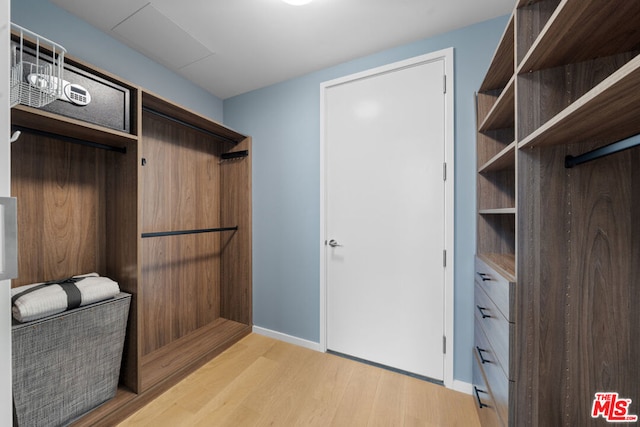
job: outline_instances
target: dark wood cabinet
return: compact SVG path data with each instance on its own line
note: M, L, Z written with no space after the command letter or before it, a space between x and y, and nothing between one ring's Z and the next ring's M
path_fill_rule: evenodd
M564 0L522 1L518 2L477 97L478 213L477 258L502 279L513 284L510 296L509 372L508 415L498 416L498 424L515 426L596 425L604 420L592 418L591 411L596 392L617 392L621 398L631 399L630 414L640 414L640 370L635 360L640 352L640 277L640 214L638 201L640 148L632 148L572 167L565 160L633 136L640 132L640 96L637 91L640 66L640 4L630 1ZM476 292L486 292L480 276ZM481 363L474 368L482 373L487 371ZM500 407L494 392L494 407ZM493 390L490 378L486 389ZM484 320L477 314L476 323Z
M12 109L12 125L21 127L23 135L12 147L12 195L18 198L19 238L19 278L12 281L15 286L95 271L116 280L122 290L132 295L119 389L116 397L77 421L76 425L113 425L250 332L252 327L251 214L251 139L218 123L75 59L67 57L67 62L128 89L130 96L131 132L127 133L30 107L17 106Z

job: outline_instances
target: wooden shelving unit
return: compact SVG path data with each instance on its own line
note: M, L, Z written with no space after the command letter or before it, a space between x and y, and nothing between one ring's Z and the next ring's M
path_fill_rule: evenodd
M630 148L640 132L640 70L640 3L591 0L519 0L477 96L478 133L476 301L490 306L482 310L501 320L492 323L476 313L477 347L474 359L474 379L481 400L489 405L479 409L480 418L490 425L527 426L552 425L599 425L590 412L596 391L612 390L635 402L640 400L640 369L634 359L640 352L640 315L636 308L640 303L640 226L640 204L636 202L640 179L640 148ZM567 169L565 159L632 137L636 138L622 144L624 150ZM482 357L500 361L503 376L481 364ZM509 315L497 316L490 307L502 305L509 300ZM505 76L505 63L514 58L513 74ZM504 332L508 328L508 350L504 345Z
M19 278L13 281L13 286L45 281L94 271L117 281L122 291L132 294L119 387L115 397L74 422L75 426L113 426L250 332L252 327L251 208L251 138L172 102L73 58L67 58L75 66L126 89L130 94L130 132L120 131L36 108L17 106L12 109L12 125L25 131L12 146L12 195L19 199ZM148 232L170 232L176 234L147 238ZM184 230L198 231L192 234L183 234Z

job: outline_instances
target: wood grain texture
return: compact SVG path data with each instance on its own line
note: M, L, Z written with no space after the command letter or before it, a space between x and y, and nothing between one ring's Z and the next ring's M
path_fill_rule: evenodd
M238 160L222 162L222 177L221 196L222 200L221 223L226 224L236 224L238 228L237 232L223 234L221 245L222 256L221 263L221 315L225 318L252 326L252 219L251 186L252 142L251 138L247 138L229 151L249 150L249 156Z
M578 142L595 139L600 140L602 144L613 142L632 136L640 132L640 127L636 118L640 113L640 108L635 98L635 89L640 83L640 58L636 52L618 55L614 58L602 59L551 70L533 73L519 78L519 93L523 93L522 102L518 102L519 108L523 108L523 126L518 128L519 147ZM533 101L527 99L526 82L532 84L531 92L538 92ZM528 104L539 110L530 113L524 110Z
M27 132L12 147L12 195L18 198L18 240L19 278L12 281L14 286L55 279L91 272L106 273L104 241L106 236L104 208L105 200L105 153L92 148L71 144L55 139L31 135Z
M495 52L484 80L480 87L480 91L485 92L485 91L504 88L512 77L514 73L514 17L512 15L502 36L499 44Z
M122 291L132 294L132 298L130 306L121 373L121 383L133 391L138 391L138 364L139 358L138 331L138 308L139 304L138 283L138 192L137 168L138 162L137 144L132 143L127 146L127 153L123 154L110 152L105 154L106 160L105 172L106 176L104 212L106 216L105 246L106 258L106 275L117 281Z
M518 72L523 73L567 64L578 63L597 58L640 49L640 29L637 24L640 19L640 3L633 1L627 1L612 3L606 0L582 0L580 1L562 1L554 11L553 15L536 39L522 60Z
M207 137L198 132L149 113L143 113L143 157L147 162L141 167L142 181L142 232L170 231L220 227L220 191L221 179L216 145ZM216 233L149 238L142 241L142 272L144 283L143 313L145 329L142 356L146 355L190 333L220 317L220 235Z
M540 34L562 0L549 0L527 1L521 0L515 12L515 24L516 68L521 64L523 58L528 53Z
M640 158L637 152L622 153L569 172L563 168L563 158L568 150L589 148L582 143L582 147L572 146L534 151L521 163L526 165L522 170L536 186L524 191L525 209L532 209L528 219L520 225L521 237L518 254L528 260L518 268L518 306L522 308L516 322L518 329L517 353L522 355L517 392L518 425L593 425L589 411L596 391L614 389L636 401L640 396L634 352L640 329L633 307L638 303L638 278L631 275L637 270L637 260L631 257L638 252L637 219L637 204L632 197L639 185L636 169Z
M513 128L515 121L514 107L515 93L515 78L512 76L507 85L501 93L484 119L480 124L479 129L481 131L509 128Z
M147 425L168 426L240 426L264 426L269 425L298 426L377 426L401 425L410 426L478 426L478 420L472 397L423 381L331 355L317 352L257 335L251 334L194 373L119 425L123 427Z

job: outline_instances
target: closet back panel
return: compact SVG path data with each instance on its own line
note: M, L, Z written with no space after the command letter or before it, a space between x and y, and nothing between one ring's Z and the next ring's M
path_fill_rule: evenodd
M142 157L146 163L141 168L142 210L141 221L142 233L215 228L220 227L220 169L217 142L207 135L146 112L143 117ZM143 299L141 318L144 322L142 340L142 356L146 355L188 334L220 317L220 233L204 233L200 234L143 238L141 245L141 266Z
M106 228L105 215L105 159L108 154L101 150L24 132L18 141L12 145L12 195L18 199L19 278L12 281L14 286L55 279L91 272L105 273L106 264L105 243Z

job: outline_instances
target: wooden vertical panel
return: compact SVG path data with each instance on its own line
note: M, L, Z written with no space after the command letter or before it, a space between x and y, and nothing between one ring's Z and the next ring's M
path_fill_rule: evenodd
M147 355L169 343L173 335L173 324L172 320L174 303L170 287L174 284L170 276L171 267L170 248L168 238L143 238L141 245L141 284L144 288L144 299L142 303L139 321L141 321L142 342L141 356Z
M251 180L251 138L247 138L230 151L249 150L249 156L239 160L230 161L222 163L221 212L221 220L223 224L235 224L239 227L236 232L224 234L222 238L222 244L221 315L226 318L249 325L252 325L252 269L251 265L252 253L251 239L252 231Z
M138 160L137 145L133 143L128 145L126 154L115 153L106 153L107 164L106 169L105 203L106 227L106 267L107 275L117 281L122 291L132 294L127 329L121 376L122 383L132 390L138 392L138 332L138 296L138 221L138 199L137 172Z
M536 1L529 5L516 9L515 31L516 35L516 64L519 64L527 53L561 1L559 0L543 0Z
M637 309L640 279L632 275L639 261L631 256L637 252L638 241L637 228L638 218L632 209L640 184L634 171L640 165L638 153L625 152L571 169L571 210L570 259L566 293L568 297L566 308L567 316L566 342L567 362L563 425L586 425L594 423L589 415L595 392L614 391L636 403L640 398L640 377L629 376L631 367L637 364L638 353L632 353L640 333L640 324L633 322L632 312ZM579 151L585 147L575 147Z

